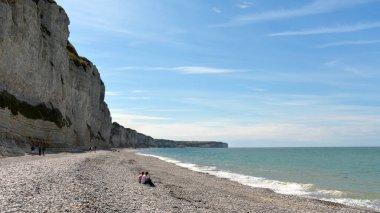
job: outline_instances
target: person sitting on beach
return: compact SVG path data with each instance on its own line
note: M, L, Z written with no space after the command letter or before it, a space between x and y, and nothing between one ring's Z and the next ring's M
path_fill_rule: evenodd
M142 177L141 183L143 184L147 184L151 186L151 187L155 187L155 186L148 174L150 173L146 172L145 173Z
M141 172L138 177L138 183L141 183L142 182L142 178L144 174L144 172Z

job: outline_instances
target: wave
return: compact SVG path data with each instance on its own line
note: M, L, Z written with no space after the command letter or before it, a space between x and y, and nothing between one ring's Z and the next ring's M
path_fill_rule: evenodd
M247 186L259 188L267 188L273 190L274 192L282 194L295 195L311 198L339 203L351 206L370 208L376 210L380 210L380 200L374 200L354 199L345 197L347 193L337 190L326 190L317 188L314 184L306 184L291 182L285 182L276 180L272 180L260 177L257 177L234 173L229 171L219 170L215 167L211 166L203 166L191 163L187 163L176 160L171 158L148 154L136 153L143 156L154 157L159 159L188 169L194 171L204 173L215 176L220 178L224 178L229 180L234 181Z

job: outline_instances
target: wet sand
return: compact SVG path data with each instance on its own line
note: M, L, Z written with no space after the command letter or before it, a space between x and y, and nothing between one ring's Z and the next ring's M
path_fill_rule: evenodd
M0 212L319 212L372 212L368 210L345 206L340 204L294 196L277 194L270 190L266 189L247 187L235 182L188 170L152 157L141 156L131 153L126 150L112 151L99 151L95 153L68 154L64 153L56 154L49 154L44 157L34 156L29 156L6 158L0 158ZM137 183L137 176L140 171L148 171L157 187L151 187Z

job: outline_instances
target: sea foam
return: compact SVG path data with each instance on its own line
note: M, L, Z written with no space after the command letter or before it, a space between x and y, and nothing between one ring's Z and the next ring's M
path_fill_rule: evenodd
M362 207L375 209L380 210L380 200L371 200L353 199L344 197L346 193L338 190L328 190L320 189L316 188L313 184L304 184L292 182L285 182L276 180L272 180L261 177L257 177L245 175L223 170L219 170L215 167L211 166L203 166L191 163L187 163L176 160L171 158L154 155L138 153L138 151L136 154L144 156L153 157L157 158L166 162L172 163L181 167L186 168L190 170L207 174L237 182L243 185L259 188L265 188L270 189L277 193L291 195L295 195L322 200L334 202L352 206Z

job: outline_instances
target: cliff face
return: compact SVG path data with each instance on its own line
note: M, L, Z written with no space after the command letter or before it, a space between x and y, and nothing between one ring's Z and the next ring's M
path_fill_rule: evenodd
M69 32L68 28L69 20L65 11L52 0L0 0L0 156L9 156L23 154L33 146L44 146L54 148L70 148L85 149L95 145L100 148L115 147L130 147L135 148L158 147L182 147L187 146L208 147L225 146L220 144L187 142L183 143L165 140L157 140L131 129L125 128L117 124L112 125L109 109L104 101L105 87L95 66L87 59L78 55L75 49L68 40Z
M115 122L112 124L111 137L110 141L113 147L117 147L120 148L124 147L135 148L141 148L156 147L154 139L152 137L139 133L133 129L125 128L117 123Z
M124 127L115 122L112 124L111 139L111 144L115 147L141 148L155 147L158 148L175 148L188 147L211 148L228 148L228 143L201 141L203 142L195 141L177 141L161 139L153 139L152 137L139 133L134 130L128 128L124 128Z
M105 88L96 67L86 59L78 56L75 50L68 42L69 33L68 28L69 20L64 10L51 0L0 0L0 145L0 156L24 151L32 145L42 144L54 147L72 147L96 145L100 147L108 147L111 128L111 117L107 106L104 101Z

